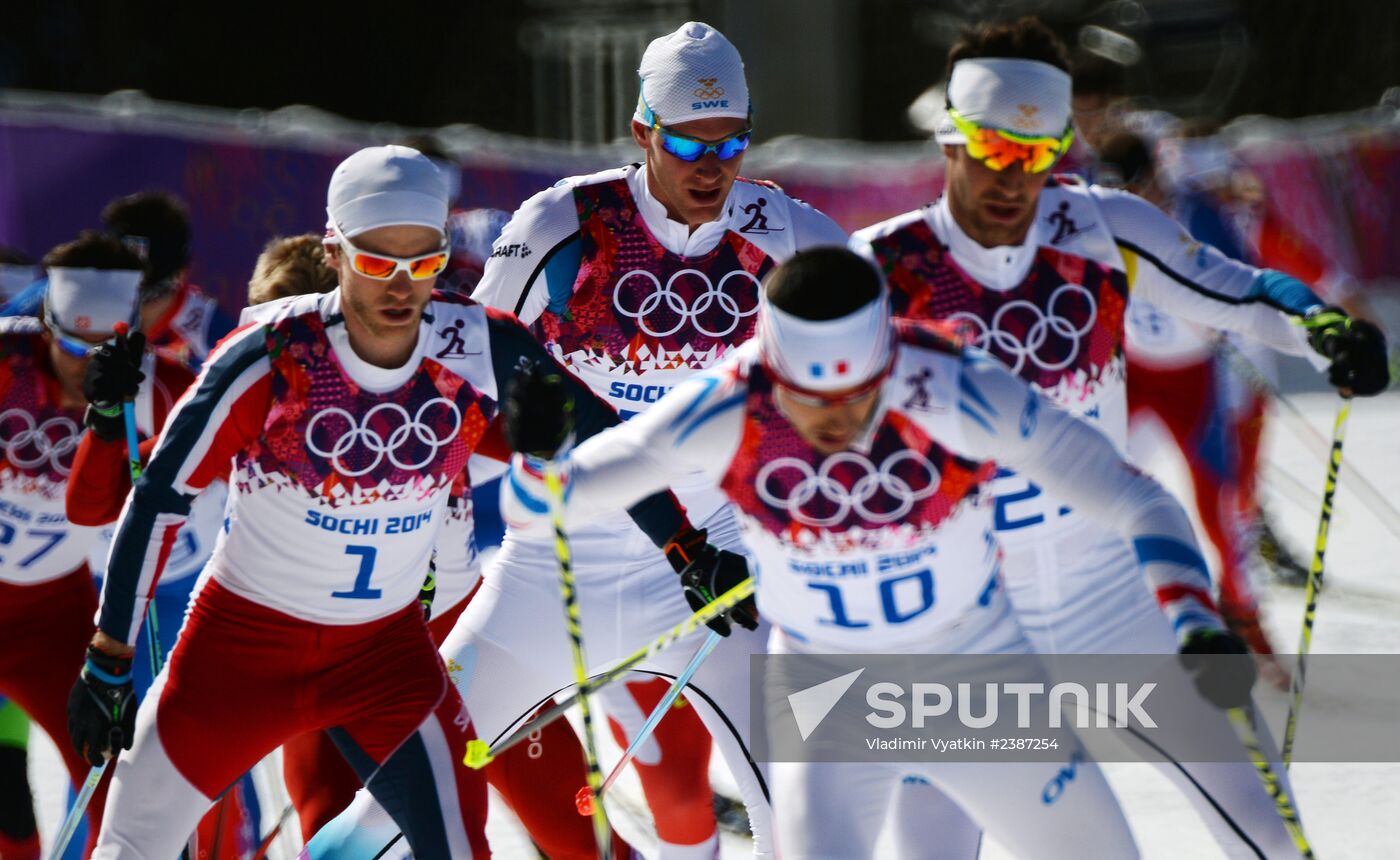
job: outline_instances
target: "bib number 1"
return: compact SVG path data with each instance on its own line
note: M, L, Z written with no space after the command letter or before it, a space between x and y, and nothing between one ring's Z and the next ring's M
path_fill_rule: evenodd
M349 591L335 591L331 592L331 597L350 599L376 599L382 596L382 590L369 587L377 555L376 547L359 545L348 545L345 549L345 554L360 557L359 568L352 587Z

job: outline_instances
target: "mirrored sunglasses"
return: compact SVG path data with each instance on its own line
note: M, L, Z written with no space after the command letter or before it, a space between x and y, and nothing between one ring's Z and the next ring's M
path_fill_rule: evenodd
M357 273L372 279L386 281L393 279L400 270L405 271L412 280L427 280L440 274L447 266L450 256L450 248L446 247L426 254L410 257L402 257L368 252L358 248L346 238L337 225L333 225L332 232Z
M964 118L954 108L948 107L948 114L954 125L966 140L966 152L992 170L1000 171L1019 163L1025 172L1038 173L1048 171L1068 149L1073 139L1073 129L1068 127L1061 137L1020 135L1014 132L980 126Z
M747 127L733 135L714 141L705 141L670 132L657 125L652 128L660 135L662 148L667 152L683 161L690 162L697 161L711 151L722 161L730 160L746 150L750 142L752 130Z
M730 160L748 148L752 132L751 124L733 134L717 140L709 141L682 135L665 129L661 124L661 119L642 101L643 115L653 131L659 135L663 150L683 161L696 162L706 154L712 152L722 161Z

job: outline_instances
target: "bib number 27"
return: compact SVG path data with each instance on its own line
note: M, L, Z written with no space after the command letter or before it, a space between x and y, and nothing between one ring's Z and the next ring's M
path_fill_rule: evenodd
M61 530L28 529L22 535L34 543L27 547L31 550L18 559L17 564L20 569L28 568L56 547L66 536L66 532ZM0 546L10 547L19 535L17 529L8 522L0 520ZM4 563L5 557L0 555L0 563Z

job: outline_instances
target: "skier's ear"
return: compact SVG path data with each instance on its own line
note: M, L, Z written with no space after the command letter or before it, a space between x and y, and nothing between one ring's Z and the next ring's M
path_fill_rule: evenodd
M637 145L644 150L649 150L649 129L643 124L635 119L631 120L631 130L633 138Z

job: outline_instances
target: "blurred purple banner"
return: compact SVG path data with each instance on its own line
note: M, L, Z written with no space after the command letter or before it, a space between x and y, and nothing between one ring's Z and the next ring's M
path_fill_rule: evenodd
M0 110L0 243L18 246L37 258L81 229L98 227L101 208L114 197L149 188L167 188L189 202L194 231L192 280L218 296L230 312L243 306L248 276L258 253L271 237L324 229L324 187L340 158L367 142L360 134L321 139L316 146L293 145L241 130L233 123L184 132L169 122L146 122L134 117L48 120L33 113ZM1251 146L1240 155L1260 175L1277 211L1317 247L1363 279L1400 278L1400 158L1400 131L1350 132L1307 143L1285 140ZM904 159L868 159L860 143L824 147L821 159L789 158L783 141L754 148L746 172L778 181L791 193L819 207L850 231L935 199L942 185L942 168L931 148L906 147ZM619 149L525 155L498 139L493 149L468 156L459 204L514 209L522 200L565 176L620 164Z

